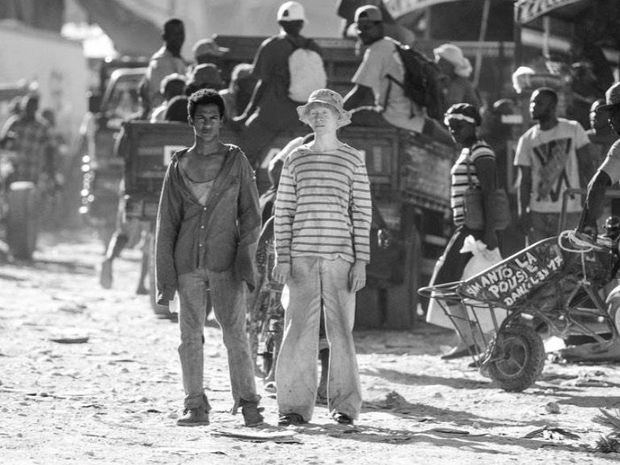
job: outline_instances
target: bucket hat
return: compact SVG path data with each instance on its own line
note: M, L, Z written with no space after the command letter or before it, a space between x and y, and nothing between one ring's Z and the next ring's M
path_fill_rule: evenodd
M605 94L605 104L599 106L596 110L597 112L602 111L608 111L620 105L620 82L614 84L608 88Z
M471 74L473 69L469 60L464 56L462 51L458 46L451 44L444 44L434 49L435 60L437 61L441 58L443 58L454 66L454 73L458 76L468 78Z
M308 99L307 103L296 108L299 116L299 120L309 125L307 118L307 113L310 107L315 104L324 104L329 106L335 110L338 114L338 128L345 126L351 123L351 117L349 111L344 110L343 105L343 97L338 93L329 89L319 89L312 92Z

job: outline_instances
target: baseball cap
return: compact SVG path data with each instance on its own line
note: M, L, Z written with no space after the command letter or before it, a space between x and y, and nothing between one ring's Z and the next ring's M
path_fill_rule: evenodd
M192 50L195 58L202 55L221 56L229 52L231 50L226 47L222 47L217 44L213 38L209 38L200 40L193 46Z
M608 88L605 94L605 104L598 107L596 111L600 111L609 110L616 106L620 105L620 82L614 84Z
M370 21L375 22L379 22L383 21L382 14L379 8L373 5L367 5L360 7L356 10L354 18L356 23L362 20Z
M289 1L282 4L279 8L277 14L277 21L306 21L305 12L303 7L300 3L293 1Z

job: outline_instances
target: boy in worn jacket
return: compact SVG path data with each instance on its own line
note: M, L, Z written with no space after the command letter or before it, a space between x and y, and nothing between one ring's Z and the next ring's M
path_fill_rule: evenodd
M210 407L203 390L203 328L206 315L207 289L211 292L215 316L222 329L224 343L227 349L232 391L234 401L233 414L241 407L246 426L255 426L264 422L258 407L259 397L256 393L254 374L245 327L245 302L243 282L252 288L254 284L254 255L261 225L258 202L258 194L252 169L243 152L238 147L220 142L220 131L226 106L217 91L205 88L191 95L188 104L188 121L194 132L194 145L174 154L167 170L160 199L156 229L157 303L166 304L173 299L175 292L179 292L180 308L179 316L181 339L179 350L185 394L185 416L176 421L179 426L191 426L208 424Z

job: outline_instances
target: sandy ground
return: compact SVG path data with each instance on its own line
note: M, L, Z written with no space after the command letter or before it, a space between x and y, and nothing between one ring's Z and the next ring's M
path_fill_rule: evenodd
M183 396L177 352L178 329L174 323L154 318L146 297L134 295L139 265L139 251L129 249L116 264L114 289L99 289L95 267L100 258L101 245L86 232L71 240L67 233L43 236L34 264L0 265L0 464L70 464L108 463L123 464L349 464L496 464L500 463L593 464L619 463L620 453L601 454L591 450L598 438L612 430L593 421L600 408L620 408L620 371L617 365L566 365L548 362L539 382L521 394L503 393L462 359L445 363L437 356L453 343L452 334L425 325L409 332L368 331L355 333L365 402L361 418L354 427L337 426L329 417L326 407L318 405L312 423L305 427L277 428L277 407L273 395L261 391L268 426L258 431L266 437L252 441L227 435L258 432L242 426L242 417L227 413L232 405L221 333L213 321L205 328L206 346L207 393L213 407L210 426L183 429L174 425L182 409ZM52 338L83 337L89 340L79 344L53 343Z

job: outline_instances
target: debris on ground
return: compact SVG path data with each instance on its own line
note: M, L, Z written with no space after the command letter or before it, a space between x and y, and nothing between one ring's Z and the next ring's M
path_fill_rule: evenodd
M433 428L429 431L436 432L445 434L460 435L470 435L470 432L466 430L462 430L458 429L441 427L435 427L437 428Z
M601 436L599 440L596 443L595 450L599 452L606 453L620 453L620 441L617 436L612 434L605 436Z
M571 439L579 439L579 435L578 435L567 430L559 427L552 427L546 424L544 427L536 429L530 432L522 437L530 439L534 438L538 438L556 440L561 440L566 438Z
M547 413L555 414L559 414L560 413L560 409L559 405L555 402L549 402L545 405L545 409Z
M295 436L295 431L286 430L286 431L279 430L275 431L245 431L239 430L219 429L211 433L215 436L229 437L254 442L262 442L291 443L303 443L300 439Z
M614 411L610 411L600 408L600 415L595 416L593 419L595 422L605 426L611 427L614 433L620 436L620 409L615 409Z
M616 409L613 411L609 411L605 409L599 409L600 415L594 416L593 421L604 426L612 428L612 432L604 436L602 435L596 443L594 450L605 453L620 452L620 409Z
M388 410L392 410L397 412L404 413L411 411L414 405L410 403L401 395L397 391L392 391L386 394L385 398L372 401L368 401L364 402L364 407L369 408Z
M79 344L88 342L89 338L88 336L83 336L85 337L66 337L50 338L49 340L53 342L65 344Z

